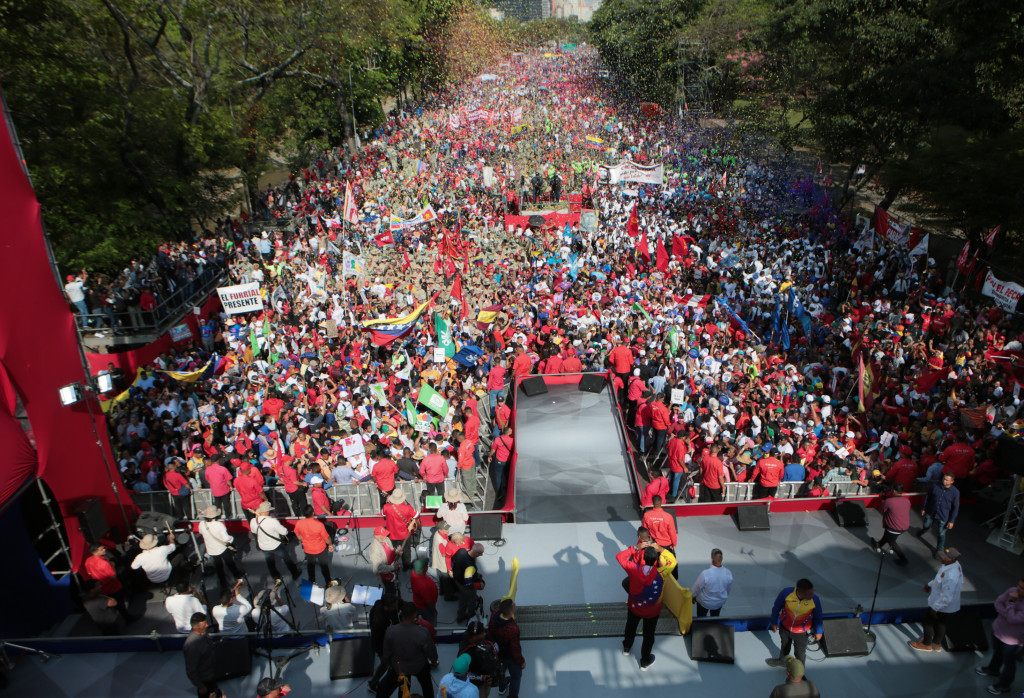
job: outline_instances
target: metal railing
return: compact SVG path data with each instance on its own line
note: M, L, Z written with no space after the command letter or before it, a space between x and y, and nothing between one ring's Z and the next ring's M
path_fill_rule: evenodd
M735 502L758 501L754 495L756 483L750 482L732 482L724 484L723 497L723 502ZM828 498L842 497L869 496L875 494L869 487L853 482L834 482L826 483L829 493ZM780 482L773 499L794 499L807 497L806 490L808 483L804 481L796 482ZM699 498L701 486L698 482L694 484L696 495L692 503L696 503ZM685 504L683 501L676 504Z
M199 300L205 299L220 283L227 269L225 264L210 262L201 274L177 289L149 311L136 307L124 312L117 313L112 311L85 314L75 313L77 322L85 335L100 332L111 332L130 335L147 334L161 334L169 324L193 308Z

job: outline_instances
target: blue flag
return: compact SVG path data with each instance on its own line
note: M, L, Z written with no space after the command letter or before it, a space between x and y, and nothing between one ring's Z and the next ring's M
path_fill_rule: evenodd
M773 337L780 333L780 303L777 297L776 306L773 312L772 317L772 333Z
M783 323L781 329L781 335L780 344L784 350L788 351L791 345L789 333L789 328L787 323Z
M792 314L794 305L795 295L794 287L791 285L788 290L787 303L787 313Z

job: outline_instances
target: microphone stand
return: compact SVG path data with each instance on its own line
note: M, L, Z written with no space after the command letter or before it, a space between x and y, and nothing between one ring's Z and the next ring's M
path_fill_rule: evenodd
M865 632L867 639L874 643L875 636L871 629L876 602L880 584L880 578L885 558L889 553L882 551L879 555L879 562L870 610L867 626Z

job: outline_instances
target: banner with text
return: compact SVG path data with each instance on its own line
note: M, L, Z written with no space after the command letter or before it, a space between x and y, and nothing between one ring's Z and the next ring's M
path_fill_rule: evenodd
M217 292L225 311L230 315L263 310L264 306L260 293L260 288L257 282L218 288Z
M600 165L601 179L610 183L627 182L633 182L662 185L664 181L664 165L641 165L627 160L619 164L612 166Z
M1011 282L998 280L990 270L986 276L982 291L983 295L993 298L999 307L1009 312L1016 312L1018 303L1024 291L1024 287L1018 284Z

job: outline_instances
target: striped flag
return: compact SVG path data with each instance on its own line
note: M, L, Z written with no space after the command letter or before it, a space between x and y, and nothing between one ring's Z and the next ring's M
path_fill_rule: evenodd
M678 304L683 306L697 308L705 308L713 296L709 295L686 294L676 298Z

